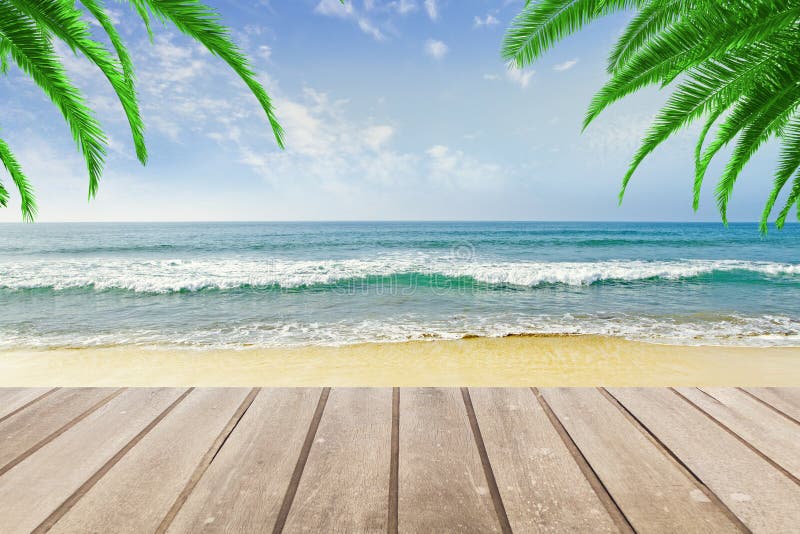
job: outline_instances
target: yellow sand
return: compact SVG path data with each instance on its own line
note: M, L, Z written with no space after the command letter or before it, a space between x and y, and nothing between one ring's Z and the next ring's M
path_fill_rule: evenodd
M627 341L619 338L592 336L544 336L538 337L479 338L465 340L352 345L344 347L319 347L210 351L176 350L119 346L111 348L0 352L0 386L359 386L678 386L701 385L736 386L800 386L800 348L751 348L670 346Z

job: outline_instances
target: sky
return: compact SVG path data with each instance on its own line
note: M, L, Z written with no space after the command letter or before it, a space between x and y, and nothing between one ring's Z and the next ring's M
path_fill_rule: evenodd
M133 54L150 158L146 167L138 164L122 110L105 80L93 66L64 47L58 48L71 75L97 114L111 141L98 197L87 202L88 181L84 164L59 113L32 82L14 70L0 80L0 136L10 144L36 189L41 221L377 220L527 220L718 221L712 187L724 164L724 155L711 167L699 212L691 211L695 127L690 127L660 147L638 170L620 207L617 201L620 181L642 135L668 93L652 89L613 105L581 134L582 116L594 92L606 81L605 57L631 15L625 12L602 20L565 40L534 65L521 71L508 68L500 56L502 36L523 1L483 0L353 0L342 7L337 0L217 0L212 3L248 55L276 106L277 114L286 131L287 149L279 150L257 102L225 64L170 27L156 24L151 44L141 21L126 4L111 3L111 12ZM729 209L730 220L757 220L767 195L777 151L769 145L754 158L740 178ZM0 209L0 222L22 220L14 194L8 209ZM10 177L0 175L10 191Z

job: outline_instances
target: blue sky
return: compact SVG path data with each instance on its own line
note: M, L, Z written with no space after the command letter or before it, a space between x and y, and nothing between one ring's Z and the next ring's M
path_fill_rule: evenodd
M125 4L110 4L134 56L150 155L146 168L137 164L122 112L102 77L86 62L62 49L68 69L91 103L112 141L99 197L88 203L86 172L60 115L31 82L14 72L0 80L0 134L12 146L37 189L41 221L479 219L572 220L717 220L711 182L706 188L700 212L690 210L694 127L662 146L637 172L622 207L616 203L620 180L644 130L667 95L651 89L612 107L581 135L581 117L592 95L606 79L603 60L629 16L624 13L601 21L565 41L529 70L509 72L500 57L501 35L523 2L443 0L356 0L342 8L336 0L221 0L213 3L249 55L276 104L278 115L287 131L287 150L278 150L256 102L224 64L170 28L157 26L154 45L149 43L140 22ZM775 149L767 146L743 172L729 212L732 220L753 220L759 216L775 160ZM17 202L0 212L0 221L20 221ZM715 178L723 165L716 163L709 176Z

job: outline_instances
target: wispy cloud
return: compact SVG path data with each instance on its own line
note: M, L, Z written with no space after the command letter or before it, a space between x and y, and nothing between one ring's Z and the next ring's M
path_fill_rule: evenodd
M499 24L499 20L491 14L487 14L486 16L482 18L479 16L474 16L474 27L478 28L495 26Z
M496 74L493 74L487 73L483 75L483 79L485 80L489 80L493 81L501 79L500 78L500 76Z
M506 76L509 80L523 88L527 87L532 77L536 72L532 70L525 71L525 70L518 69L511 67L506 72Z
M388 3L386 8L396 11L399 15L404 15L408 14L417 10L418 6L414 0L397 0Z
M258 56L267 61L269 61L271 57L272 51L271 47L267 45L260 45L258 48L257 52Z
M438 6L436 0L424 0L424 6L426 11L428 15L431 20L437 20L439 16Z
M565 71L570 69L578 63L578 59L572 59L555 65L553 68L556 71Z
M457 149L453 149L448 146L439 144L431 147L426 151L429 179L436 183L451 188L474 190L481 190L495 187L504 180L509 173L497 164L483 162Z
M326 16L330 16L342 18L350 18L355 12L352 2L348 1L343 4L337 0L321 0L317 5L314 10L315 13Z
M327 191L345 194L356 192L366 187L410 187L414 184L434 184L448 188L472 190L495 186L510 170L465 153L459 149L437 144L422 152L405 152L397 150L391 145L397 132L393 125L359 120L351 118L347 101L331 99L327 94L306 87L300 99L286 98L276 99L287 134L287 150L264 152L258 139L242 138L238 140L221 138L216 139L239 152L239 161L270 183L283 186L288 183L312 184Z
M377 26L367 17L357 11L353 6L352 2L348 1L343 4L337 0L320 0L314 10L316 14L350 20L354 20L361 31L379 41L385 40L385 36ZM368 9L371 4L367 4Z
M443 59L449 50L448 46L443 42L438 40L432 39L428 39L425 43L424 49L426 54L432 57L437 60Z

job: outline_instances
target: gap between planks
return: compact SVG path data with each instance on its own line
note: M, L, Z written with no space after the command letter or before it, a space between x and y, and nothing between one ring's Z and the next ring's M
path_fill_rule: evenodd
M97 471L72 494L38 526L31 532L35 534L42 534L48 532L75 504L84 495L111 469L161 421L196 388L189 388L167 407Z
M215 440L200 462L182 490L156 530L156 534L161 534L167 531L169 527L174 520L183 505L219 452L225 443L238 425L244 415L250 407L258 394L261 388L252 388Z
M387 530L388 534L397 534L399 526L399 439L400 395L400 388L394 387L392 391L392 414L390 460L389 487L388 498L388 513Z
M314 414L292 475L278 515L273 530L273 534L277 534L282 532L284 527L295 496L317 432L331 389L330 387L325 387L322 391Z
M499 490L480 429L468 389L469 388L461 388L461 393L475 443L481 460L482 466L498 520L500 524L501 530L504 534L510 534L512 531L508 517Z
M4 465L0 467L0 476L1 476L20 463L39 450L60 436L119 395L126 389L120 388L96 403L56 430ZM55 388L20 408L20 410L45 397L59 388ZM18 409L17 411L13 413L19 413Z
M668 388L677 396L709 419L732 436L751 450L777 470L800 487L800 480L794 475L782 466L722 422L704 410L690 399L685 396L674 388ZM707 393L698 388L698 390L707 395ZM715 402L720 402L712 396L711 396Z
M0 423L1 423L19 413L28 407L52 394L61 388L54 388L45 392L5 415L0 418Z
M628 534L636 532L616 501L597 474L547 401L536 386L529 389L544 411L548 419L554 428L593 490L609 514L613 522L621 532Z
M621 412L623 416L647 438L661 453L675 464L690 480L694 482L708 499L723 512L726 517L741 531L747 533L752 532L727 505L711 490L701 478L687 465L660 439L638 418L611 393L602 387L598 389L605 398Z
M796 424L800 425L800 421L764 400L745 389L740 387L735 388L749 397L783 417Z

